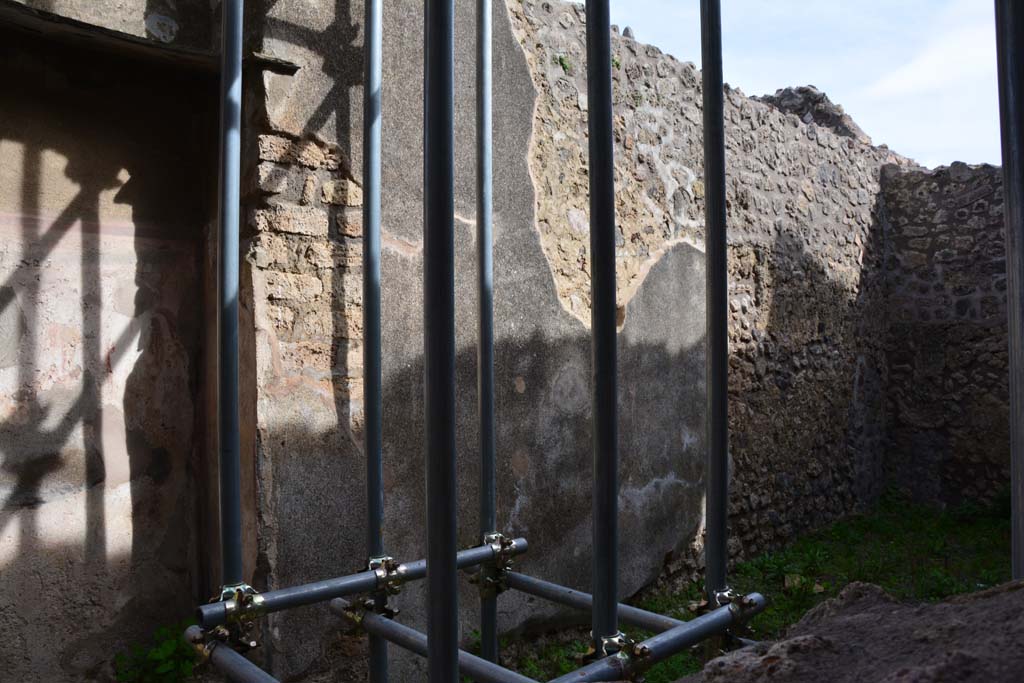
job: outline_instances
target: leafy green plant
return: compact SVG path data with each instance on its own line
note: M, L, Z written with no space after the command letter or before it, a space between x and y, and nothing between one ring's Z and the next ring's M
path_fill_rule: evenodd
M192 678L197 661L197 653L182 637L183 632L190 622L184 624L161 627L154 632L148 642L134 645L129 649L116 655L114 662L116 680L122 683L178 683Z
M571 62L569 60L565 55L557 55L553 58L553 62L559 65L562 69L565 74L569 75L572 68Z
M620 58L616 55L612 55L612 64L613 68L617 69L621 68L621 62Z

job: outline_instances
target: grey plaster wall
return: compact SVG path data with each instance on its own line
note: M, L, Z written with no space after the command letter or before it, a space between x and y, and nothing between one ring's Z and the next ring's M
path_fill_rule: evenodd
M26 7L137 37L146 38L158 43L207 51L219 49L219 0L2 0L6 2L21 4Z
M76 680L109 680L112 656L160 626L182 619L199 593L198 489L193 475L204 436L196 417L201 413L202 250L211 215L210 116L214 84L78 51L70 52L4 30L0 36L0 73L9 90L0 105L0 516L0 679L36 683Z
M359 90L323 83L320 73L300 74L293 83L275 75L266 79L268 133L258 139L259 166L253 170L251 267L257 334L262 515L259 564L267 585L286 585L352 570L363 560L364 506L361 424L359 218L357 144L351 122L328 138L318 114L325 87L335 118L352 109ZM536 227L534 186L525 153L531 141L534 90L524 55L501 4L496 4L496 108L495 248L499 489L501 530L530 537L532 552L520 566L554 580L588 588L590 532L589 334L585 325L561 306ZM688 552L701 523L703 260L699 248L680 243L667 250L631 302L620 340L623 426L623 595L633 592L659 575L665 557ZM419 11L415 3L392 3L386 17L385 149L384 290L386 539L389 553L408 560L425 555L422 438L421 68ZM476 542L477 477L475 406L475 325L471 50L457 50L457 246L460 539L466 546ZM271 667L282 674L314 672L333 640L324 609L274 617L271 633ZM502 627L509 628L554 612L510 595L502 604ZM415 586L396 600L409 623L421 625L423 593ZM458 7L456 40L469 46L474 18L468 3ZM468 588L458 597L467 635L476 617L476 589ZM415 681L422 663L396 653L397 678ZM289 59L309 49L275 37L267 42ZM304 116L312 117L307 130L297 136L294 124ZM272 12L267 25L273 36L277 19Z

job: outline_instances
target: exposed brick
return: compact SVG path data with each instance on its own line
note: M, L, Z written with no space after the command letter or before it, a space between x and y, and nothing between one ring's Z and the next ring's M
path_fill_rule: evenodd
M287 164L296 163L309 168L320 168L328 165L328 157L326 151L313 140L304 140L294 141L287 138L275 135L259 135L258 140L259 158L263 161L268 161Z
M265 296L271 300L309 300L323 293L323 285L320 279L311 275L289 273L269 270L262 273L265 285Z
M315 340L331 339L334 332L333 313L330 307L322 305L313 307L308 307L296 316L294 328L294 339Z
M325 242L314 242L307 247L304 254L304 259L314 267L320 269L334 267L334 262L332 258L332 250L330 245Z
M253 223L257 230L262 231L289 233L316 236L324 236L328 235L329 217L325 210L315 207L278 206L267 209L260 209L254 212Z
M324 182L322 190L322 201L329 204L345 206L361 206L363 202L363 197L362 188L353 181L344 179Z
M258 144L259 158L263 161L267 161L283 163L291 163L290 153L292 145L292 141L286 138L274 135L260 135L258 138Z
M267 321L274 327L278 334L291 332L295 318L295 312L290 308L285 306L267 305L266 310Z
M305 179L302 190L300 200L300 204L304 206L308 206L315 203L316 191L318 180L315 174L308 174Z
M266 193L273 194L278 194L286 191L289 183L288 175L289 167L272 162L264 162L259 164L257 171L257 185L260 190Z
M361 214L357 211L345 211L337 215L336 222L341 235L349 237L362 237L362 219Z
M311 140L302 140L293 144L292 149L292 158L295 162L300 164L309 168L320 168L326 164L327 158L325 150Z

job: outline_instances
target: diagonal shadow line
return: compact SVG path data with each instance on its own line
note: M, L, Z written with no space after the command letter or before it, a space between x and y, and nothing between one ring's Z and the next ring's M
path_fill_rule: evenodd
M49 255L69 229L74 225L86 203L85 191L81 190L54 221L44 234L38 237L38 250L34 251L34 255L45 257ZM14 299L14 289L13 282L20 269L16 269L0 286L0 312L1 314Z
M348 30L337 18L321 32L283 20L270 17L265 17L268 28L291 32L298 36L275 35L275 39L301 46L315 44L315 39L330 35L335 32ZM308 118L304 127L308 130L316 130L325 123L330 114L329 108L333 107L333 101L340 96L339 89L350 84L336 80L324 96L317 108ZM329 74L331 70L324 68L330 64L331 55L323 55L322 71Z
M35 432L36 434L49 440L56 445L62 446L66 444L75 425L83 418L84 406L87 396L87 392L84 388L79 394L76 400L52 430ZM109 355L111 369L116 366L122 359L126 350L141 328L133 318L132 323L124 330L115 342ZM0 503L0 510L5 511L12 507L10 504L16 490ZM8 523L12 521L16 514L12 512L7 519L0 522L0 535L5 530Z
M331 113L331 109L334 107L333 100L340 95L338 91L343 84L341 83L335 83L325 95L323 99L314 112L309 116L305 125L306 130L318 130L327 120Z
M337 23L336 19L323 30L318 30L273 17L266 17L266 27L269 33L274 30L285 31L293 35L281 35L273 34L274 39L282 40L303 47L316 44L315 39L329 36Z

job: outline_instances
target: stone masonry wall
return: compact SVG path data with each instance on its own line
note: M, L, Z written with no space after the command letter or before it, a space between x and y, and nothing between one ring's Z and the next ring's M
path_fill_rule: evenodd
M726 94L727 195L729 219L730 337L730 420L734 483L731 516L736 554L760 552L779 545L795 533L870 503L880 492L883 449L885 367L882 264L883 224L878 205L880 168L886 163L907 163L883 147L877 149L847 116L814 88L800 88L760 102L730 88ZM704 205L700 75L692 63L680 62L656 48L616 34L613 38L613 95L615 106L619 303L625 306L651 267L675 243L702 245ZM537 228L563 306L586 324L589 319L589 241L587 223L585 32L583 5L528 0L509 4L518 38L526 51L538 97L529 161L537 197Z
M202 245L215 183L205 175L178 172L188 154L214 169L216 114L195 106L197 82L167 79L154 99L141 79L116 97L140 96L78 136L34 113L28 96L5 104L23 128L0 136L0 199L20 236L0 251L13 294L0 290L0 398L4 496L0 577L0 663L26 681L104 679L104 656L168 619L152 601L187 605L210 594L217 561L209 520L197 518L214 472L210 396L212 326L197 322L214 291L203 284L213 253ZM800 532L871 504L892 481L929 500L985 499L998 484L1006 465L1005 311L998 172L958 165L928 173L870 140L848 115L812 86L754 99L726 87L730 305L731 551L734 559L777 548ZM245 71L242 400L246 570L259 590L346 574L365 566L365 466L362 454L361 96L363 3L359 0L252 0L246 3L246 50L298 64L297 73ZM591 539L589 282L585 54L583 6L552 0L495 0L495 285L499 531L529 537L532 551L517 566L542 577L588 591ZM621 595L629 596L666 572L695 573L702 562L704 437L704 197L700 75L695 66L613 33L621 439ZM400 561L424 557L422 293L422 2L385 2L383 270L385 545ZM473 3L456 3L456 261L459 506L461 545L477 544L477 485ZM325 606L270 616L258 656L269 670L286 680L359 678L365 641L338 639ZM217 14L206 0L17 0L32 7L195 50L216 45ZM94 192L95 223L136 236L131 250L109 235L82 230L50 259L27 259L39 220L74 204L74 181ZM106 628L102 638L68 623L27 617L38 583L94 586L87 613ZM510 594L499 603L502 629L527 628L565 614L545 603ZM41 156L40 207L25 206L26 147L44 141L53 148ZM81 424L50 426L45 408L73 401L76 391L89 402ZM423 627L424 590L412 585L394 600L406 624ZM21 643L72 632L65 650L32 660ZM66 310L61 283L93 273L102 257L113 260ZM395 651L393 680L422 680L423 661ZM463 585L457 603L467 637L477 618L476 589ZM140 342L104 355L119 326L138 333ZM107 520L107 561L96 561L95 515ZM148 121L187 121L181 144ZM104 445L105 481L95 478L97 442ZM47 369L23 359L34 338ZM40 325L26 317L25 301L38 303ZM152 116L121 121L143 103ZM64 393L34 392L53 378ZM76 332L84 314L100 332ZM155 228L182 225L174 240ZM50 509L76 522L59 528ZM96 153L81 145L110 138Z
M887 344L890 376L887 466L891 484L918 500L953 504L966 501L987 502L1004 489L1009 476L1006 274L1004 239L1002 181L1000 168L989 166L972 167L960 163L934 170L886 168L884 194L891 225L887 246L887 278L890 337Z
M356 39L363 8L325 3L275 3L262 21L254 19L252 40L262 51L304 65L294 76L268 74L250 91L250 238L246 274L255 322L258 445L259 527L256 585L261 588L289 585L352 571L365 562L364 462L362 457L361 298L359 161L361 48ZM495 291L500 531L528 536L532 551L519 566L550 579L589 589L590 517L589 333L584 323L562 306L535 220L536 192L525 153L532 135L535 89L522 48L500 0L495 9L495 155ZM696 246L681 241L663 246L624 308L620 347L622 424L622 593L630 595L659 575L666 557L690 556L701 526L703 339L703 257ZM404 560L424 556L423 421L422 417L422 5L410 0L385 6L383 281L385 541L389 553ZM456 186L458 435L460 544L478 543L475 305L473 51L459 48L457 55ZM285 677L314 673L326 666L350 667L362 643L338 647L323 607L273 616L263 653L270 668ZM532 600L502 600L501 625L508 629L556 615L556 609ZM416 584L395 599L406 623L423 627L423 587ZM457 6L456 44L471 45L475 21L471 3ZM396 651L393 673L396 680L420 680L423 662ZM458 595L467 635L476 619L476 590L467 584ZM309 25L324 29L311 39Z

